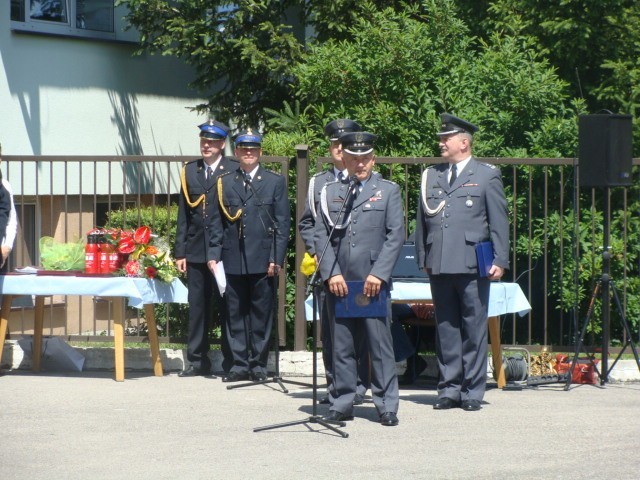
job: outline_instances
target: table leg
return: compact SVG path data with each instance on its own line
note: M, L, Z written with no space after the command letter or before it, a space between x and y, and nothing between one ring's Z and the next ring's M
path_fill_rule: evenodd
M145 313L148 329L148 335L150 346L152 360L152 364L155 376L163 376L163 372L162 363L160 357L159 343L155 318L154 305L152 304L145 304Z
M496 372L497 384L499 388L503 388L506 384L506 380L502 360L502 352L500 334L500 326L499 317L489 317L488 322L491 346L493 365L494 371Z
M43 320L44 310L44 297L39 295L35 297L34 324L34 330L32 350L32 370L35 372L39 372L41 363L42 351L42 340L44 324Z
M125 380L124 365L124 299L121 297L111 297L112 303L112 311L114 334L115 372L115 380L121 382Z
M8 327L8 321L10 313L13 296L11 295L3 295L2 304L0 312L0 366L2 357L4 344Z

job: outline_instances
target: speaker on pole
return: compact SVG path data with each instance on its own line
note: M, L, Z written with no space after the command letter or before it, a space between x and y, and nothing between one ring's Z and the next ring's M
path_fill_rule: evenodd
M605 187L632 186L632 116L620 114L593 114L579 116L579 186L584 187Z

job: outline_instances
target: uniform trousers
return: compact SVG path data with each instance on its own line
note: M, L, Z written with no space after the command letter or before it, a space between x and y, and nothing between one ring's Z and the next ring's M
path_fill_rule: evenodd
M485 392L487 372L488 338L488 310L490 282L486 277L479 277L474 274L442 274L430 276L430 281L436 317L437 356L440 373L438 388L438 398L446 397L456 401L475 400L482 401Z
M269 277L266 273L237 275L227 274L226 302L227 306L227 323L225 331L230 353L230 371L241 374L252 373L267 373L267 366L270 340L274 316L273 312L274 304L273 300L276 277Z
M334 377L333 354L333 350L332 339L329 315L327 306L325 302L325 294L324 289L318 289L319 293L320 317L323 362L327 384L327 394L329 393L330 387ZM370 387L370 364L367 343L364 337L360 336L356 350L356 356L358 368L358 375L356 393L364 398L367 391Z
M187 340L187 359L194 367L209 372L211 367L211 363L208 354L210 347L209 332L213 322L214 305L216 305L221 324L224 323L225 308L224 299L220 296L218 288L213 276L206 263L199 263L187 262L187 276L189 311L189 318ZM224 339L222 345L223 352L226 347Z
M358 370L356 349L359 341L365 341L369 354L371 369L370 375L372 398L379 414L390 412L397 413L399 401L399 390L394 357L393 342L390 329L391 303L389 298L388 304L389 316L380 318L334 318L334 296L328 293L326 303L330 312L333 344L334 379L329 390L331 409L350 416L353 410L353 403L357 389Z

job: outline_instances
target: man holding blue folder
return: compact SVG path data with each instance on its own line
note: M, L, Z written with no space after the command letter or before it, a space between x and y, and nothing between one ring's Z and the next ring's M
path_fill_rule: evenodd
M472 155L473 135L478 129L475 125L449 114L441 114L442 126L438 134L441 154L448 161L428 168L423 172L416 224L416 250L419 266L428 272L436 315L437 353L440 375L437 400L433 409L442 410L459 407L466 411L480 411L486 385L488 345L487 328L490 281L500 279L508 265L509 239L509 225L505 195L499 169L492 165L478 162Z
M349 183L333 182L322 187L320 206L322 214L318 216L314 233L315 251L322 252L328 246L319 266L321 279L326 279L324 287L328 290L326 304L333 341L334 378L329 390L330 412L324 417L324 421L339 422L353 419L353 403L356 393L357 375L356 346L363 337L367 343L370 351L372 397L382 425L394 426L399 423L397 415L399 396L392 337L390 329L391 309L389 286L392 270L400 253L404 238L404 220L402 199L398 185L383 179L372 171L375 162L374 147L375 135L367 132L354 132L341 135L344 161L350 176Z

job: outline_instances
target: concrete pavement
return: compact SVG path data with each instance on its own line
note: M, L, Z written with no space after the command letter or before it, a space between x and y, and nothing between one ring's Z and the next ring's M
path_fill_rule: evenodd
M400 426L382 428L370 398L355 410L356 419L342 429L350 435L345 439L317 424L309 423L254 433L256 427L307 419L312 413L312 389L291 385L287 395L274 383L230 390L218 378L179 378L175 372L156 378L149 372L127 372L127 381L115 383L112 372L102 371L33 373L17 369L0 376L0 427L2 442L0 453L0 479L250 479L468 479L585 479L600 478L633 479L640 477L640 383L612 383L605 386L574 386L566 392L559 383L515 392L489 388L483 410L475 412L432 410L437 394L427 378L411 389L401 389ZM317 406L319 414L327 413L327 406Z

